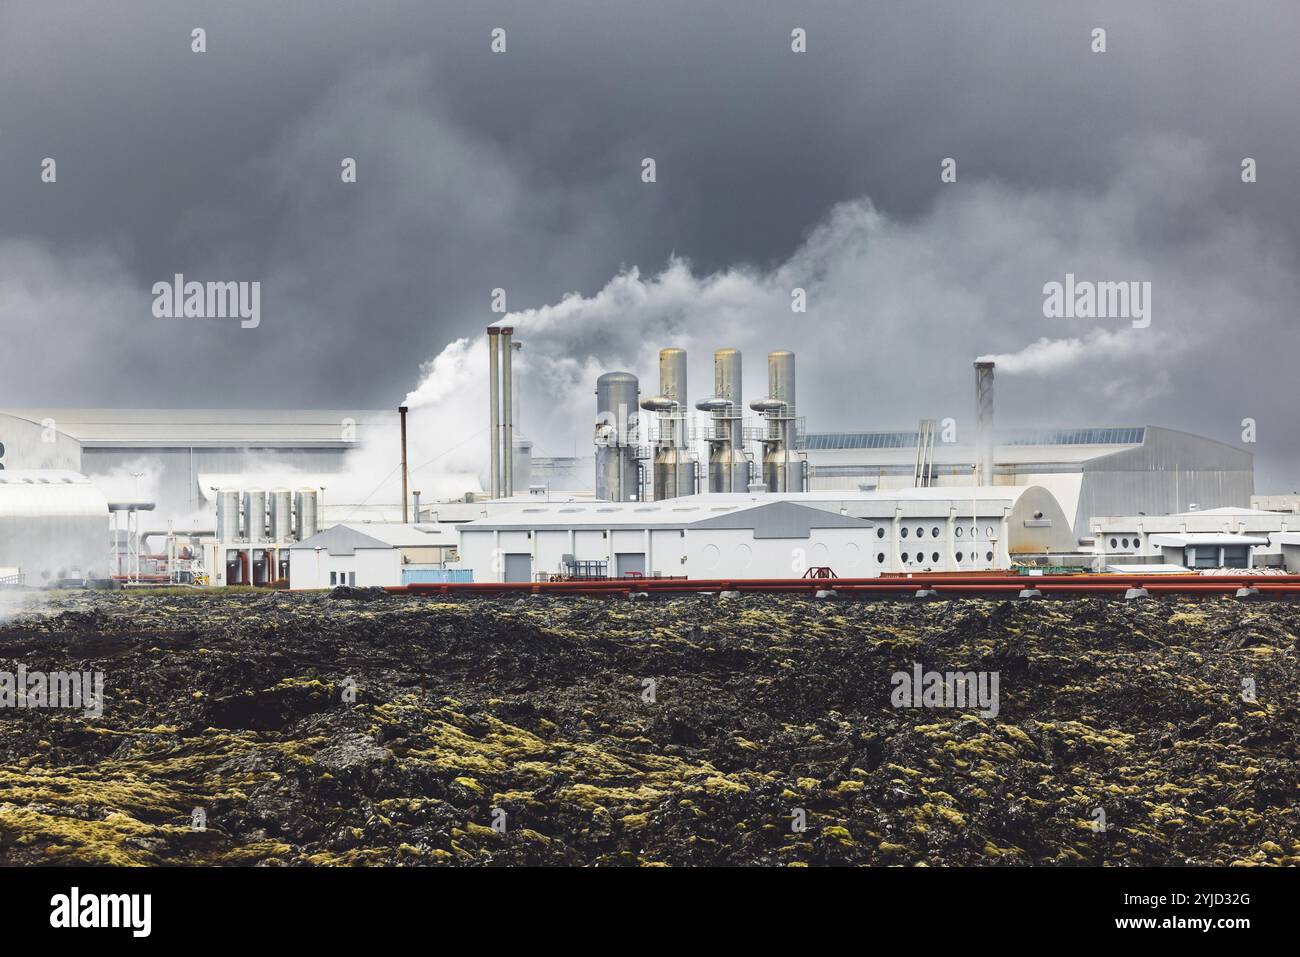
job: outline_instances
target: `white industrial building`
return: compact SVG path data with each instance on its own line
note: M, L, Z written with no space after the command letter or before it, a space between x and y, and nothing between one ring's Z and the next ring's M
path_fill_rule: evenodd
M1252 454L1235 446L1197 435L1157 426L1093 428L1000 434L992 450L992 485L1040 485L1053 493L1081 538L1087 534L1091 517L1141 511L1150 515L1186 512L1193 504L1206 508L1247 506L1254 491ZM800 452L808 457L811 489L868 488L886 490L911 486L915 482L919 435L914 431L811 433L801 437ZM973 446L937 442L927 452L929 462L923 481L938 487L970 485L978 450Z
M0 469L0 567L6 568L5 579L31 586L50 585L60 582L107 578L110 574L109 505L104 495L86 477L69 470Z
M645 503L537 503L460 526L460 565L473 571L474 581L530 581L543 575L598 577L649 576L741 579L798 577L810 567L829 567L838 577L873 577L884 573L1002 569L1021 557L1068 553L1075 547L1068 520L1051 494L1038 487L906 489L895 492L709 493Z
M394 587L419 581L458 580L454 575L439 576L426 573L444 571L456 558L457 539L454 527L382 523L338 524L289 546L289 584L293 590L323 589L340 585Z
M119 481L141 471L141 488L150 490L159 516L183 516L205 511L212 505L211 486L230 473L261 472L271 467L309 475L331 475L344 471L346 453L358 447L381 417L393 417L396 413L367 410L139 409L48 408L0 408L0 454L5 468L61 468L79 472L100 483Z
M1110 569L1146 565L1168 565L1194 569L1221 568L1284 567L1292 571L1300 571L1300 514L1244 508L1224 507L1192 510L1170 515L1103 516L1092 519L1091 532L1099 565Z

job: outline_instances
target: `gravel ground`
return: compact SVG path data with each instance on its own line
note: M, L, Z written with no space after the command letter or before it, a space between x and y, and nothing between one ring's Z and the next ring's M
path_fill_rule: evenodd
M67 593L0 601L0 672L104 672L103 716L52 708L0 708L0 864L449 864L1300 865L1298 604L1222 600L853 602L758 596L637 601L551 598L436 600L377 595L363 590L326 595L239 592ZM971 670L998 679L997 708L894 707L895 674Z

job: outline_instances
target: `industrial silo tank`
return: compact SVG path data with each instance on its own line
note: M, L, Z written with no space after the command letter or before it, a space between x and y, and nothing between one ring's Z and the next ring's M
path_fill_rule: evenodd
M318 490L313 488L302 488L296 494L296 536L299 541L307 540L318 531Z
M266 500L266 492L262 489L251 489L245 492L244 505L245 539L251 543L258 543L266 540L266 519L267 515Z
M639 383L636 376L626 372L609 372L598 377L596 392L597 401L595 435L596 480L596 498L608 501L631 501L637 498L639 491L639 467L635 445L638 438Z
M238 490L227 488L220 490L217 494L217 523L216 532L218 540L222 542L235 542L239 540L240 516L240 496Z
M277 543L293 541L293 523L292 492L288 489L280 488L272 490L270 494L270 523L272 540Z

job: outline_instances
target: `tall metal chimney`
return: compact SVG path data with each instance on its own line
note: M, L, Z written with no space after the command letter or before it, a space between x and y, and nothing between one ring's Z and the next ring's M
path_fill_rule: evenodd
M744 454L744 433L742 395L741 353L736 349L724 348L714 352L714 396L697 402L695 408L712 413L712 426L709 438L709 492L747 492L749 481L749 463Z
M490 497L494 499L500 497L500 470L499 373L498 339L500 330L494 326L487 327L489 363L490 403Z
M989 486L993 484L993 433L994 411L994 361L975 361L976 377L976 471L979 485Z
M401 472L402 524L408 524L408 471L406 419L408 410L407 406L399 406L398 410L400 422L401 448Z
M512 424L517 436L522 435L521 390L516 382L514 388L514 403L512 411ZM520 352L522 348L522 344L519 340L513 339L511 345L514 354ZM516 378L512 367L512 379Z
M687 415L687 354L681 348L665 348L659 353L660 395L641 401L641 408L658 414L658 428L653 455L653 498L657 500L696 494L695 463L690 453L689 426Z
M795 353L779 349L768 354L768 397L750 402L750 408L763 416L767 423L766 433L762 440L762 484L771 492L804 491L804 469L796 454L797 430L797 416L795 404Z
M502 395L502 413L504 420L501 455L503 460L503 495L508 498L513 495L513 385L512 381L513 359L512 338L514 330L510 327L502 327L500 337L503 388Z

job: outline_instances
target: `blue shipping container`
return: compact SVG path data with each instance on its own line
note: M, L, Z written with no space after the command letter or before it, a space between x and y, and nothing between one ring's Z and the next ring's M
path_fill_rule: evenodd
M465 583L473 581L473 569L438 569L416 568L402 568L402 585L414 584L451 583Z

